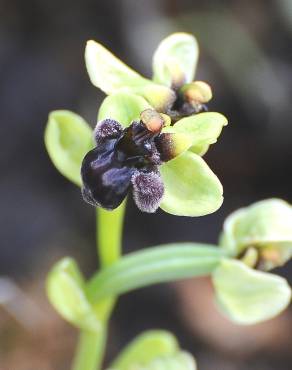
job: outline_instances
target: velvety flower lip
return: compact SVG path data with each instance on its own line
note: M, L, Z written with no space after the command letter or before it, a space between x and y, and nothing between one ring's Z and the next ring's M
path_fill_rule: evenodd
M89 203L109 209L114 209L129 192L133 192L134 198L142 210L154 212L158 204L163 211L173 215L196 217L215 212L223 203L223 189L220 181L201 156L205 154L210 146L216 142L228 120L222 115L215 112L205 112L181 119L172 125L168 116L154 111L145 99L137 95L120 91L105 98L99 110L97 126L93 134L89 124L81 117L73 112L61 110L52 112L49 117L45 135L46 147L57 169L66 177L77 185L83 187L83 196ZM145 175L152 179L154 186L150 186L151 182L145 179ZM135 171L142 172L144 176L136 176Z
M178 148L174 134L160 132L165 124L162 116L153 110L147 109L141 113L140 121L134 121L125 129L120 123L112 119L104 119L98 123L94 132L96 147L88 152L84 157L81 168L82 185L82 194L85 201L95 206L99 206L110 210L119 206L131 189L134 200L140 210L151 213L156 211L164 194L164 185L159 172L158 166L179 154Z

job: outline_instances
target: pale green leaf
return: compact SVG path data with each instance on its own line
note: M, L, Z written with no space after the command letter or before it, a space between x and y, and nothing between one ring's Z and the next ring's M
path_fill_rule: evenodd
M207 165L203 159L194 153L187 151L174 159L162 165L160 169L165 187L165 192L160 207L165 211L174 215L187 216L201 216L215 212L221 205L223 201L223 191L221 183L216 176Z
M188 117L180 120L172 126L165 128L164 132L165 131L182 133L188 135L188 136L192 142L192 146L190 150L199 155L205 154L208 149L209 145L216 143L217 139L219 136L224 126L227 125L227 120L222 114L214 112L205 112Z
M197 63L199 51L197 42L193 35L185 33L175 33L162 40L153 56L153 78L155 82L163 84L167 86L172 86L172 84L178 85L182 83L187 83L193 80Z
M64 110L58 110L50 113L45 132L45 144L51 160L59 171L61 173L71 181L80 186L81 182L80 170L82 161L87 152L92 149L93 145L92 130L82 117L72 112Z
M132 121L136 120L140 121L140 114L142 111L151 107L143 97L129 93L123 92L119 92L105 98L103 102L100 107L98 115L98 120L102 120L108 118L113 119L121 123L125 127L129 125Z
M85 292L85 283L76 263L72 258L64 258L55 265L50 272L47 279L47 292L50 302L62 317L76 327L91 331L99 331L101 327L100 322L95 313L91 305L88 301Z
M213 282L215 289L217 300L224 313L234 322L245 325L254 324L273 318L284 310L290 302L291 298L291 290L285 279L276 275L251 269L241 262L236 260L226 260L222 261L220 265L215 270L212 275Z

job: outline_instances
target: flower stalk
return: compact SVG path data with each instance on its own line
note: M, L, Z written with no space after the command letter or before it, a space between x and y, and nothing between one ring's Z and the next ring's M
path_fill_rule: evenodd
M97 236L96 240L97 248L100 264L102 269L110 265L119 259L121 252L123 229L126 201L125 201L115 210L110 212L99 208L97 210ZM97 370L101 369L103 359L106 345L108 320L115 304L115 300L112 295L103 305L101 325L101 330L97 332L93 332L84 330L81 331L76 351L76 354L73 361L72 370ZM97 315L100 316L100 308L98 305L97 310ZM107 232L111 229L111 233Z

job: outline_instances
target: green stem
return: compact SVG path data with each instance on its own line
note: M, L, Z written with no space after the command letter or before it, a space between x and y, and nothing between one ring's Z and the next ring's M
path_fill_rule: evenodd
M72 370L95 370L100 368L102 361L105 347L106 337L106 332L105 327L101 332L97 333L84 330L80 332L79 341L76 354L74 359L73 366Z
M113 211L107 211L101 208L97 208L97 244L100 263L101 267L105 267L111 264L117 260L120 256L121 252L122 240L123 222L124 218L126 201L124 201L118 208Z
M108 298L153 284L166 282L198 276L202 276L210 274L218 265L222 258L226 257L226 253L218 247L205 244L189 243L180 243L178 244L168 245L150 248L129 254L109 267L95 274L86 287L87 298L94 304L106 298Z
M85 331L81 331L76 353L73 364L72 370L100 370L104 355L106 343L108 319L109 319L115 303L115 299L112 297L103 302L102 301L102 306L96 306L96 312L103 317L102 324L102 331L97 333ZM100 208L97 211L97 242L98 252L101 268L101 272L104 267L106 267L110 265L119 259L121 253L122 237L123 223L125 211L125 206L126 202L124 201L120 207L113 211L107 211Z

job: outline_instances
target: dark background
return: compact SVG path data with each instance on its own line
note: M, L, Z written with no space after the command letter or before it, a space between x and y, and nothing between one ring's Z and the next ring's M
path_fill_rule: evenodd
M128 206L124 242L125 252L165 242L188 240L216 243L225 216L237 208L268 197L280 197L292 202L291 156L292 38L292 0L215 1L159 0L82 1L2 0L0 4L0 101L1 135L0 230L1 234L0 263L0 276L8 276L21 289L16 296L16 307L23 307L17 314L7 306L0 310L0 370L68 370L76 334L47 305L43 287L45 275L52 263L62 256L71 255L77 258L87 277L95 268L95 230L94 211L81 200L80 191L59 174L50 162L43 143L43 134L49 111L57 109L70 109L84 116L94 127L98 108L104 95L90 84L84 65L84 48L87 39L94 39L104 44L128 64L146 76L151 76L151 57L159 41L173 31L187 31L195 34L199 41L201 53L196 78L207 81L212 85L215 96L208 108L228 116L229 125L206 156L207 162L223 183L225 198L223 206L214 214L201 218L174 217L159 211L154 215L141 214L130 199ZM114 356L121 347L136 334L147 328L160 327L174 331L183 347L195 354L201 370L292 369L292 357L290 348L292 321L289 310L282 316L266 324L247 329L231 325L217 314L212 302L212 291L207 281L203 280L149 288L122 297L113 317L108 358ZM26 325L32 316L29 308L42 312L41 317ZM292 278L289 266L279 273Z

